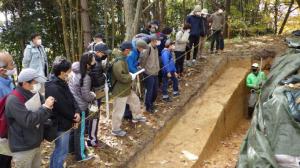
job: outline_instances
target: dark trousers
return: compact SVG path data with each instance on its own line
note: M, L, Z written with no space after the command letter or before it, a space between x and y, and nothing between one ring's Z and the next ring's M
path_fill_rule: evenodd
M213 31L211 43L211 52L214 51L214 47L216 42L216 50L218 51L220 48L220 44L221 34L221 30L215 31L214 29Z
M193 55L193 59L196 59L197 57L198 52L198 48L200 37L201 36L197 36L191 35L189 37L189 47L190 49L187 53L187 60L190 60L190 56L192 47L194 46Z
M224 38L222 34L220 37L220 50L224 50L225 47Z
M0 165L1 163L0 167L3 168L11 168L11 163L12 157L11 156L1 155L0 153Z
M184 69L184 64L185 56L184 52L185 53L184 51L175 51L176 62L175 66L176 64L177 73L183 73Z
M86 124L85 123L86 117L85 112L82 112L81 115L81 123L80 123L78 128L73 130L71 133L70 138L70 153L74 153L75 157L76 160L79 161L85 159L86 159L85 148L85 141L84 137L85 127Z
M98 144L98 128L100 116L100 112L97 112L97 114L91 114L93 115L90 119L89 118L87 122L88 127L87 128L88 136L88 140L87 142L89 146L94 146ZM101 103L101 99L99 99L97 101L98 107L100 110Z
M162 80L163 78L163 84L162 88L163 98L165 98L169 97L168 94L168 90L169 80L170 78L173 84L173 92L177 92L179 91L178 86L178 80L175 76L175 73L173 73L175 72L171 73L171 78L167 77L167 74L166 73L164 74Z
M149 111L147 110L153 109L153 105L157 97L158 87L158 76L148 75L144 74L145 80L144 79L145 83L145 87L146 91L145 96L145 102L146 110Z

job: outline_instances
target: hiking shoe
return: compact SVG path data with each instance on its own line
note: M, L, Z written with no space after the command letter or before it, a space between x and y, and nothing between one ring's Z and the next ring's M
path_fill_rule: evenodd
M163 98L163 101L168 102L172 102L172 101L169 97L167 98Z
M141 122L146 122L146 120L147 122L146 117L142 116L140 117L136 117L138 118L132 119L133 124L134 123Z
M115 136L123 137L126 136L127 133L126 132L122 130L117 130L119 131L112 131L111 134Z

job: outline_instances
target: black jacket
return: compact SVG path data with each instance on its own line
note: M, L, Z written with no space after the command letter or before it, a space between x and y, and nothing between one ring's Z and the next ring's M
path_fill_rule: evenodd
M47 97L51 96L55 98L56 102L54 103L53 114L51 117L58 125L58 131L65 131L71 128L74 121L73 121L75 113L80 113L80 111L76 102L66 82L54 76L53 76L51 80L45 84L45 96Z
M39 147L43 139L43 135L44 123L50 117L51 110L47 109L43 107L40 107L39 110L33 112L28 110L25 106L24 102L20 102L18 98L14 94L7 97L5 108L5 112L8 122L8 138L10 150L13 152L17 152L30 150ZM35 95L29 91L25 90L21 87L18 86L17 89L18 92L25 97L25 102Z
M191 28L190 35L195 36L204 36L205 34L203 18L199 16L193 15L189 15L186 20L186 22L190 24L191 26Z
M106 78L104 74L105 72L102 66L102 61L101 63L102 59L101 61L96 61L96 65L92 68L89 74L90 77L92 82L92 88L99 88L104 87L105 82Z

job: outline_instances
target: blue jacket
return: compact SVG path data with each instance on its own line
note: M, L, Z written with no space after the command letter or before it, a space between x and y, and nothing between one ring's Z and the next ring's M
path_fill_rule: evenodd
M139 54L139 53L136 47L136 41L134 40L133 39L132 44L133 48L129 55L128 54L127 60L128 68L130 73L136 73L138 70L138 68L137 68L139 64L138 60Z
M0 77L0 99L7 95L11 93L14 88L14 86L11 79L9 78L5 79L7 78Z
M205 34L205 27L204 22L202 18L202 17L194 15L189 15L186 20L186 22L190 24L191 26L191 28L190 35L195 36L204 36Z
M163 66L163 74L166 74L170 72L171 73L176 72L175 62L174 61L172 53L167 49L165 48L162 52L161 58Z

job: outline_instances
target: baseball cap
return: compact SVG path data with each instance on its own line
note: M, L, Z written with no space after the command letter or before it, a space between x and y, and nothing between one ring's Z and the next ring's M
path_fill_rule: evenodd
M123 50L128 49L132 49L133 47L131 42L130 41L126 41L124 42L120 45L120 49Z
M112 50L109 49L106 44L100 43L102 44L98 44L96 45L94 50L96 51L94 52L102 52L106 54L107 54L107 55L112 53Z
M258 63L254 63L253 62L252 67L259 68L259 64Z
M150 37L151 42L152 41L157 40L159 40L159 37L155 34L151 34Z
M23 82L27 82L33 80L39 83L45 83L47 80L48 79L43 76L38 74L39 73L35 70L30 68L25 68L27 69L23 69L20 73L18 77L18 81L19 83Z
M136 42L136 47L139 47L145 49L147 48L147 44L144 40L140 39L139 38Z

